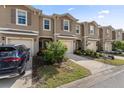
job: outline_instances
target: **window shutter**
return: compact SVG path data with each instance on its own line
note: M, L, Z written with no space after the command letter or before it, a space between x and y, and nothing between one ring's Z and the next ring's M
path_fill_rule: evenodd
M27 24L30 25L32 24L32 17L31 19L32 15L31 17L31 12L27 12Z
M63 21L62 19L61 22L61 30L63 30L63 25L64 27Z
M51 30L54 31L54 21L55 20L51 19Z
M16 23L16 9L11 9L11 23L14 24Z

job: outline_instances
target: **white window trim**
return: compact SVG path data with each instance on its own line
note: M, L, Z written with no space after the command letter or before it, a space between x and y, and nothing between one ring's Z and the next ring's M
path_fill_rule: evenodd
M92 25L90 25L90 35L94 35L95 33L95 27ZM91 33L91 27L94 27L94 32Z
M110 30L108 28L106 33L107 35L108 38L110 35Z
M109 29L107 29L107 34L109 34Z
M79 33L77 33L77 32L76 30L76 35L77 34L80 34L81 28L80 30L80 25L77 25L76 24L76 29L77 31L77 26L79 27Z
M43 30L46 31L51 31L51 19L47 18L43 18ZM49 29L45 29L45 28L44 24L45 26L44 21L47 20L49 21Z
M27 11L20 9L16 9L16 25L27 26ZM19 24L18 19L18 11L21 11L26 13L26 23L24 24Z
M121 32L118 32L118 36L120 37L121 36Z
M63 23L63 27L64 31L70 32L70 21L69 20L65 20L64 18ZM67 21L68 23L68 30L65 30L64 27L64 22Z

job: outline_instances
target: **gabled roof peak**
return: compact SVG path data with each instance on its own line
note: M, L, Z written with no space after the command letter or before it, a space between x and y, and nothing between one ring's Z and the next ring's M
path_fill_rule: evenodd
M66 13L62 14L53 14L54 17L55 15L58 16L67 16L73 20L78 21L78 19L77 19L70 14L69 13Z

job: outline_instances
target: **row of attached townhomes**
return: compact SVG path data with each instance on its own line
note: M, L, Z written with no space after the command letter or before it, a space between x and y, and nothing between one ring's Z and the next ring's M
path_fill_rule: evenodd
M41 49L43 49L46 47L46 43L52 41L61 41L66 45L68 49L67 53L74 53L72 52L76 49L85 49L83 50L90 49L95 51L102 50L111 51L112 49L112 42L118 40L116 41L124 40L124 34L122 29L115 29L111 26L101 26L94 21L90 22L78 22L78 20L68 13L63 14L59 14L47 15L43 14L41 10L33 8L32 6L22 5L1 5L0 8L0 44L23 44L30 48L31 50L31 54L34 55Z

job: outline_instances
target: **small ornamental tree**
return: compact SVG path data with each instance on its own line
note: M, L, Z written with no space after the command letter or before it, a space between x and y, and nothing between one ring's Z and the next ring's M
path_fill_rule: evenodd
M66 46L61 42L59 41L55 42L51 42L47 43L46 48L46 49L43 54L43 58L47 65L48 63L48 65L51 64L49 65L56 63L61 63L67 50Z

